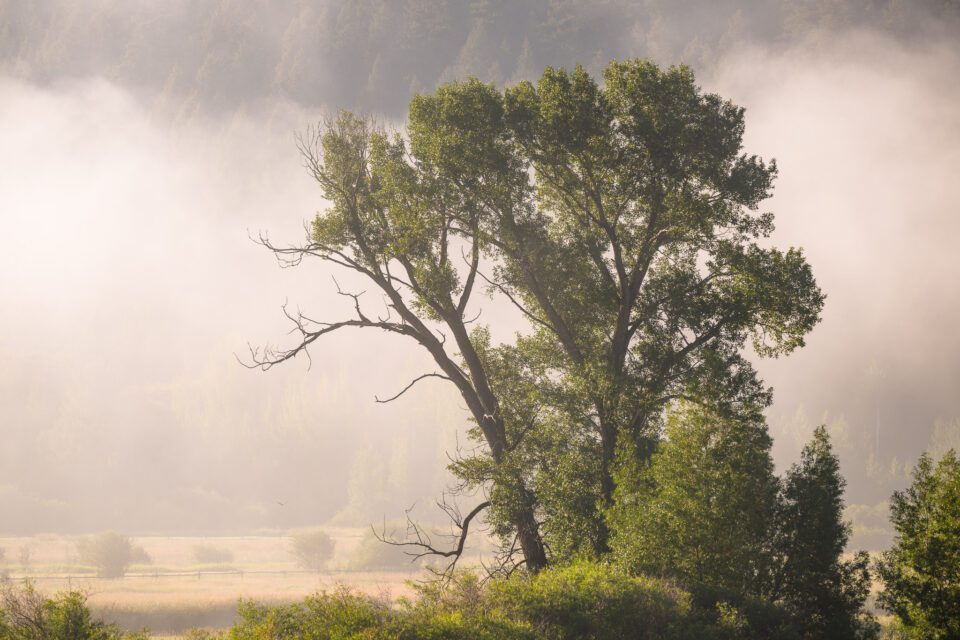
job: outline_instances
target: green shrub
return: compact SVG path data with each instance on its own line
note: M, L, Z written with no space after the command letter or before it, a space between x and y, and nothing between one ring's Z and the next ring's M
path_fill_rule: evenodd
M788 624L786 612L773 605L760 603L715 590L686 591L665 580L631 575L602 563L580 563L565 567L551 568L534 576L519 575L482 584L475 575L463 574L447 585L434 584L418 586L418 597L391 606L389 602L353 592L345 588L310 596L300 603L272 606L245 601L239 605L239 622L224 632L195 631L189 636L194 640L665 640L791 640L801 637ZM40 600L42 606L60 613L47 615L49 629L61 630L40 636L10 633L0 617L0 637L4 640L114 640L125 637L112 626L92 621L80 594L70 593L53 600Z
M389 629L394 614L386 603L342 589L329 593L321 593L307 598L301 603L271 607L247 601L241 602L239 608L240 622L231 629L228 637L232 640L260 640L292 638L335 640L358 637L367 638L377 638L374 634Z
M678 628L689 614L690 603L688 594L665 583L651 578L633 577L608 565L583 563L543 572L531 577L524 576L491 583L488 595L490 605L508 619L525 622L542 638L623 638L649 639L665 637L666 631Z
M4 587L0 593L0 637L4 640L116 640L129 639L146 640L147 634L125 634L115 626L93 618L86 604L86 596L77 590L58 594L52 598L48 598L37 592L29 582L26 586L18 588L11 586Z
M298 604L270 607L247 602L241 605L241 622L229 631L229 640L345 640L349 639L386 640L744 640L791 640L800 638L785 611L777 607L713 590L692 594L664 580L633 576L604 564L583 563L551 569L534 576L522 575L481 585L476 576L462 575L449 584L419 586L418 597L391 608L387 603L345 590L315 595Z
M335 544L332 538L325 532L319 529L314 529L297 532L292 536L291 541L290 553L294 556L298 565L304 569L311 571L320 572L326 567L333 554Z
M580 563L566 567L552 568L535 576L521 575L481 585L475 575L463 574L447 585L420 585L417 597L392 608L380 601L343 591L315 596L297 605L266 607L246 602L241 612L242 622L229 632L232 640L278 640L287 638L329 640L353 638L419 640L577 640L766 640L770 638L789 640L800 637L781 608L713 590L692 594L665 580L633 576L605 564Z
M112 532L107 532L95 536L82 539L78 541L77 546L81 561L96 568L98 576L106 578L117 578L123 576L127 568L136 558L136 548L128 537Z
M731 630L736 630L738 640L763 640L775 638L779 640L799 640L803 635L796 627L790 614L784 607L765 601L743 595L734 590L711 586L700 585L691 589L692 604L701 625L706 627L717 626Z

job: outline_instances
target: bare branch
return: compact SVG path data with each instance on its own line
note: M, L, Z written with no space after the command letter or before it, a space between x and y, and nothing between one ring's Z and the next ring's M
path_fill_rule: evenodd
M401 541L387 538L385 525L380 533L373 529L374 536L383 543L393 546L411 548L417 551L405 551L412 561L431 556L450 559L445 567L435 573L444 580L452 577L457 564L463 554L471 523L484 510L490 506L491 502L486 500L478 504L465 516L461 517L458 507L454 504L449 504L445 498L437 503L450 519L453 527L458 533L450 534L456 541L456 546L446 550L435 547L429 534L420 525L413 521L411 515L412 507L406 510L407 526L407 540Z
M300 343L289 349L282 349L267 344L262 348L248 345L251 360L245 361L237 356L238 360L245 368L267 370L278 364L294 358L302 352L310 359L309 346L322 336L347 327L366 328L375 328L416 338L416 334L409 326L393 322L374 321L362 315L356 319L330 323L315 321L305 316L299 311L295 314L290 313L286 302L282 308L284 314L294 325L290 333L300 333ZM353 297L352 293L346 295Z
M419 376L412 381L398 393L389 398L381 399L376 395L374 400L378 403L388 403L397 399L400 397L415 385L419 381L429 377L435 377L450 381L451 379L445 375L437 373L428 373Z

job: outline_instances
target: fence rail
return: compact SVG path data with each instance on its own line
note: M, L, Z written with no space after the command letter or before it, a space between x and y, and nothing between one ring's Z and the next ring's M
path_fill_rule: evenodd
M347 569L318 572L298 569L278 570L212 570L169 572L145 572L129 573L113 578L104 577L93 574L51 574L6 576L10 581L25 582L36 582L57 580L71 582L75 580L113 580L139 578L148 578L195 577L200 580L204 576L217 576L238 575L242 580L245 575L316 575L320 577L332 577L343 574L371 573L371 570L357 569Z

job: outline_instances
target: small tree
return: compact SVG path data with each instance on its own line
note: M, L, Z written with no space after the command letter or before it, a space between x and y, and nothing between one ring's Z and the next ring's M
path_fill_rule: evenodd
M333 554L335 544L333 540L327 533L320 529L314 529L296 533L292 537L290 551L295 558L298 565L307 570L318 572L323 571Z
M828 433L822 425L816 429L812 440L803 448L800 465L794 465L786 474L778 506L778 527L775 546L779 561L772 588L774 597L783 602L807 637L839 640L869 637L876 632L876 621L862 612L870 587L869 557L866 552L859 552L850 560L841 560L852 527L842 519L845 482L840 473L838 459L833 453Z
M63 592L49 598L36 591L32 584L28 583L22 587L11 585L0 588L0 638L14 640L48 639L53 640L145 640L146 634L125 634L117 626L94 618L86 603L86 595L78 591Z
M107 532L92 537L81 539L77 545L80 557L83 562L96 567L98 576L106 578L118 578L123 576L127 568L134 560L136 554L134 545L128 537L112 532Z
M743 594L756 593L769 567L769 541L778 487L770 454L771 440L761 419L731 419L691 403L671 412L667 420L666 439L652 458L648 469L640 474L639 486L629 487L625 481L618 491L618 506L613 509L614 552L631 571L674 577L689 585L700 584L731 589Z
M907 490L895 492L891 500L891 519L896 533L895 544L877 564L877 571L885 586L878 599L880 605L897 616L911 637L938 639L960 638L960 461L954 451L950 449L936 466L928 455L923 455L913 472L913 482Z

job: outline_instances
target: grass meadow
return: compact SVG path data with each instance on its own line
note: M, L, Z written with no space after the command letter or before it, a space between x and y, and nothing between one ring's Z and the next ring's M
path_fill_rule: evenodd
M153 561L149 564L136 564L128 567L128 575L119 579L103 579L96 577L94 568L80 563L77 548L77 537L54 535L0 538L5 559L0 568L13 581L29 579L43 592L50 593L68 589L78 589L89 595L88 603L96 614L129 630L146 628L159 637L174 637L194 627L221 628L233 623L238 599L252 599L263 602L290 602L319 591L330 590L342 585L373 595L395 598L412 592L406 582L417 576L414 566L407 572L348 569L352 556L364 535L365 528L323 528L336 541L335 551L328 570L320 573L302 572L289 552L290 538L286 536L134 537L133 541L144 549ZM200 544L231 552L233 561L219 564L202 564L195 561L194 550Z

